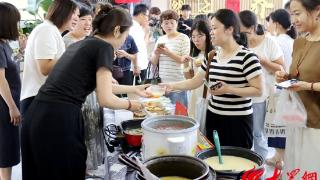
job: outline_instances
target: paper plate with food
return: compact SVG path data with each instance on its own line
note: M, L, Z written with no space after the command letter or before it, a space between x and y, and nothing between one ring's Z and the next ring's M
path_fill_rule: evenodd
M166 88L165 86L153 85L151 85L151 86L146 89L146 91L152 96L149 98L159 98L163 96L164 94L165 96Z

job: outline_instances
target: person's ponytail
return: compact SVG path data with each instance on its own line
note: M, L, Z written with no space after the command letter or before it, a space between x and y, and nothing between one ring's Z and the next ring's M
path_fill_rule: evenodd
M100 9L93 21L92 23L93 33L94 34L98 33L100 31L100 27L102 23L104 20L104 19L110 12L113 8L114 7L110 4L101 4L100 7Z
M107 4L102 4L100 5L100 9L98 13L97 12L97 16L107 14L113 9L115 8L110 4L109 3Z
M259 24L257 24L256 29L256 34L259 35L264 35L265 33L265 31L263 25Z
M120 26L120 33L122 33L130 28L132 24L132 19L130 15L127 11L122 8L118 7L114 7L111 5L102 5L101 7L100 5L100 10L95 18L93 22L93 35L98 34L104 36L105 36L113 32L116 26Z
M234 38L238 44L244 46L244 47L248 47L248 42L247 35L244 33L239 33L239 34L234 37Z
M287 31L287 35L289 35L292 39L296 39L297 37L297 32L294 26L292 24Z

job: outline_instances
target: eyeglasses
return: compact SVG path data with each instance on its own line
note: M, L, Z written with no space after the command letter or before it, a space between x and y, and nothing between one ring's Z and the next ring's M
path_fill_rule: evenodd
M205 37L205 35L204 34L201 34L197 35L192 35L191 38L194 39L199 39Z

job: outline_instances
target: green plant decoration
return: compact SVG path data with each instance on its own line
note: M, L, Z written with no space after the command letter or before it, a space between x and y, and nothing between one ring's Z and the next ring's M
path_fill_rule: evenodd
M53 3L53 0L43 0L41 1L40 2L40 6L47 14L50 5Z

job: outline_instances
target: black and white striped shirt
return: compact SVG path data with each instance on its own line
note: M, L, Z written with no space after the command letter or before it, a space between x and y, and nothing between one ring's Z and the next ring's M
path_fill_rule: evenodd
M251 51L246 48L242 47L240 48L238 53L227 61L221 62L217 62L217 53L214 57L210 65L209 74L209 81L222 81L226 83L231 86L241 88L249 86L248 81L249 80L261 74L262 74L261 66L259 61L256 55ZM225 94L217 96L213 94L209 102L208 109L212 112L221 115L235 116L242 115L249 115L253 113L252 106L251 98L245 97L241 97L236 95L230 94ZM201 66L203 71L206 72L207 60Z

